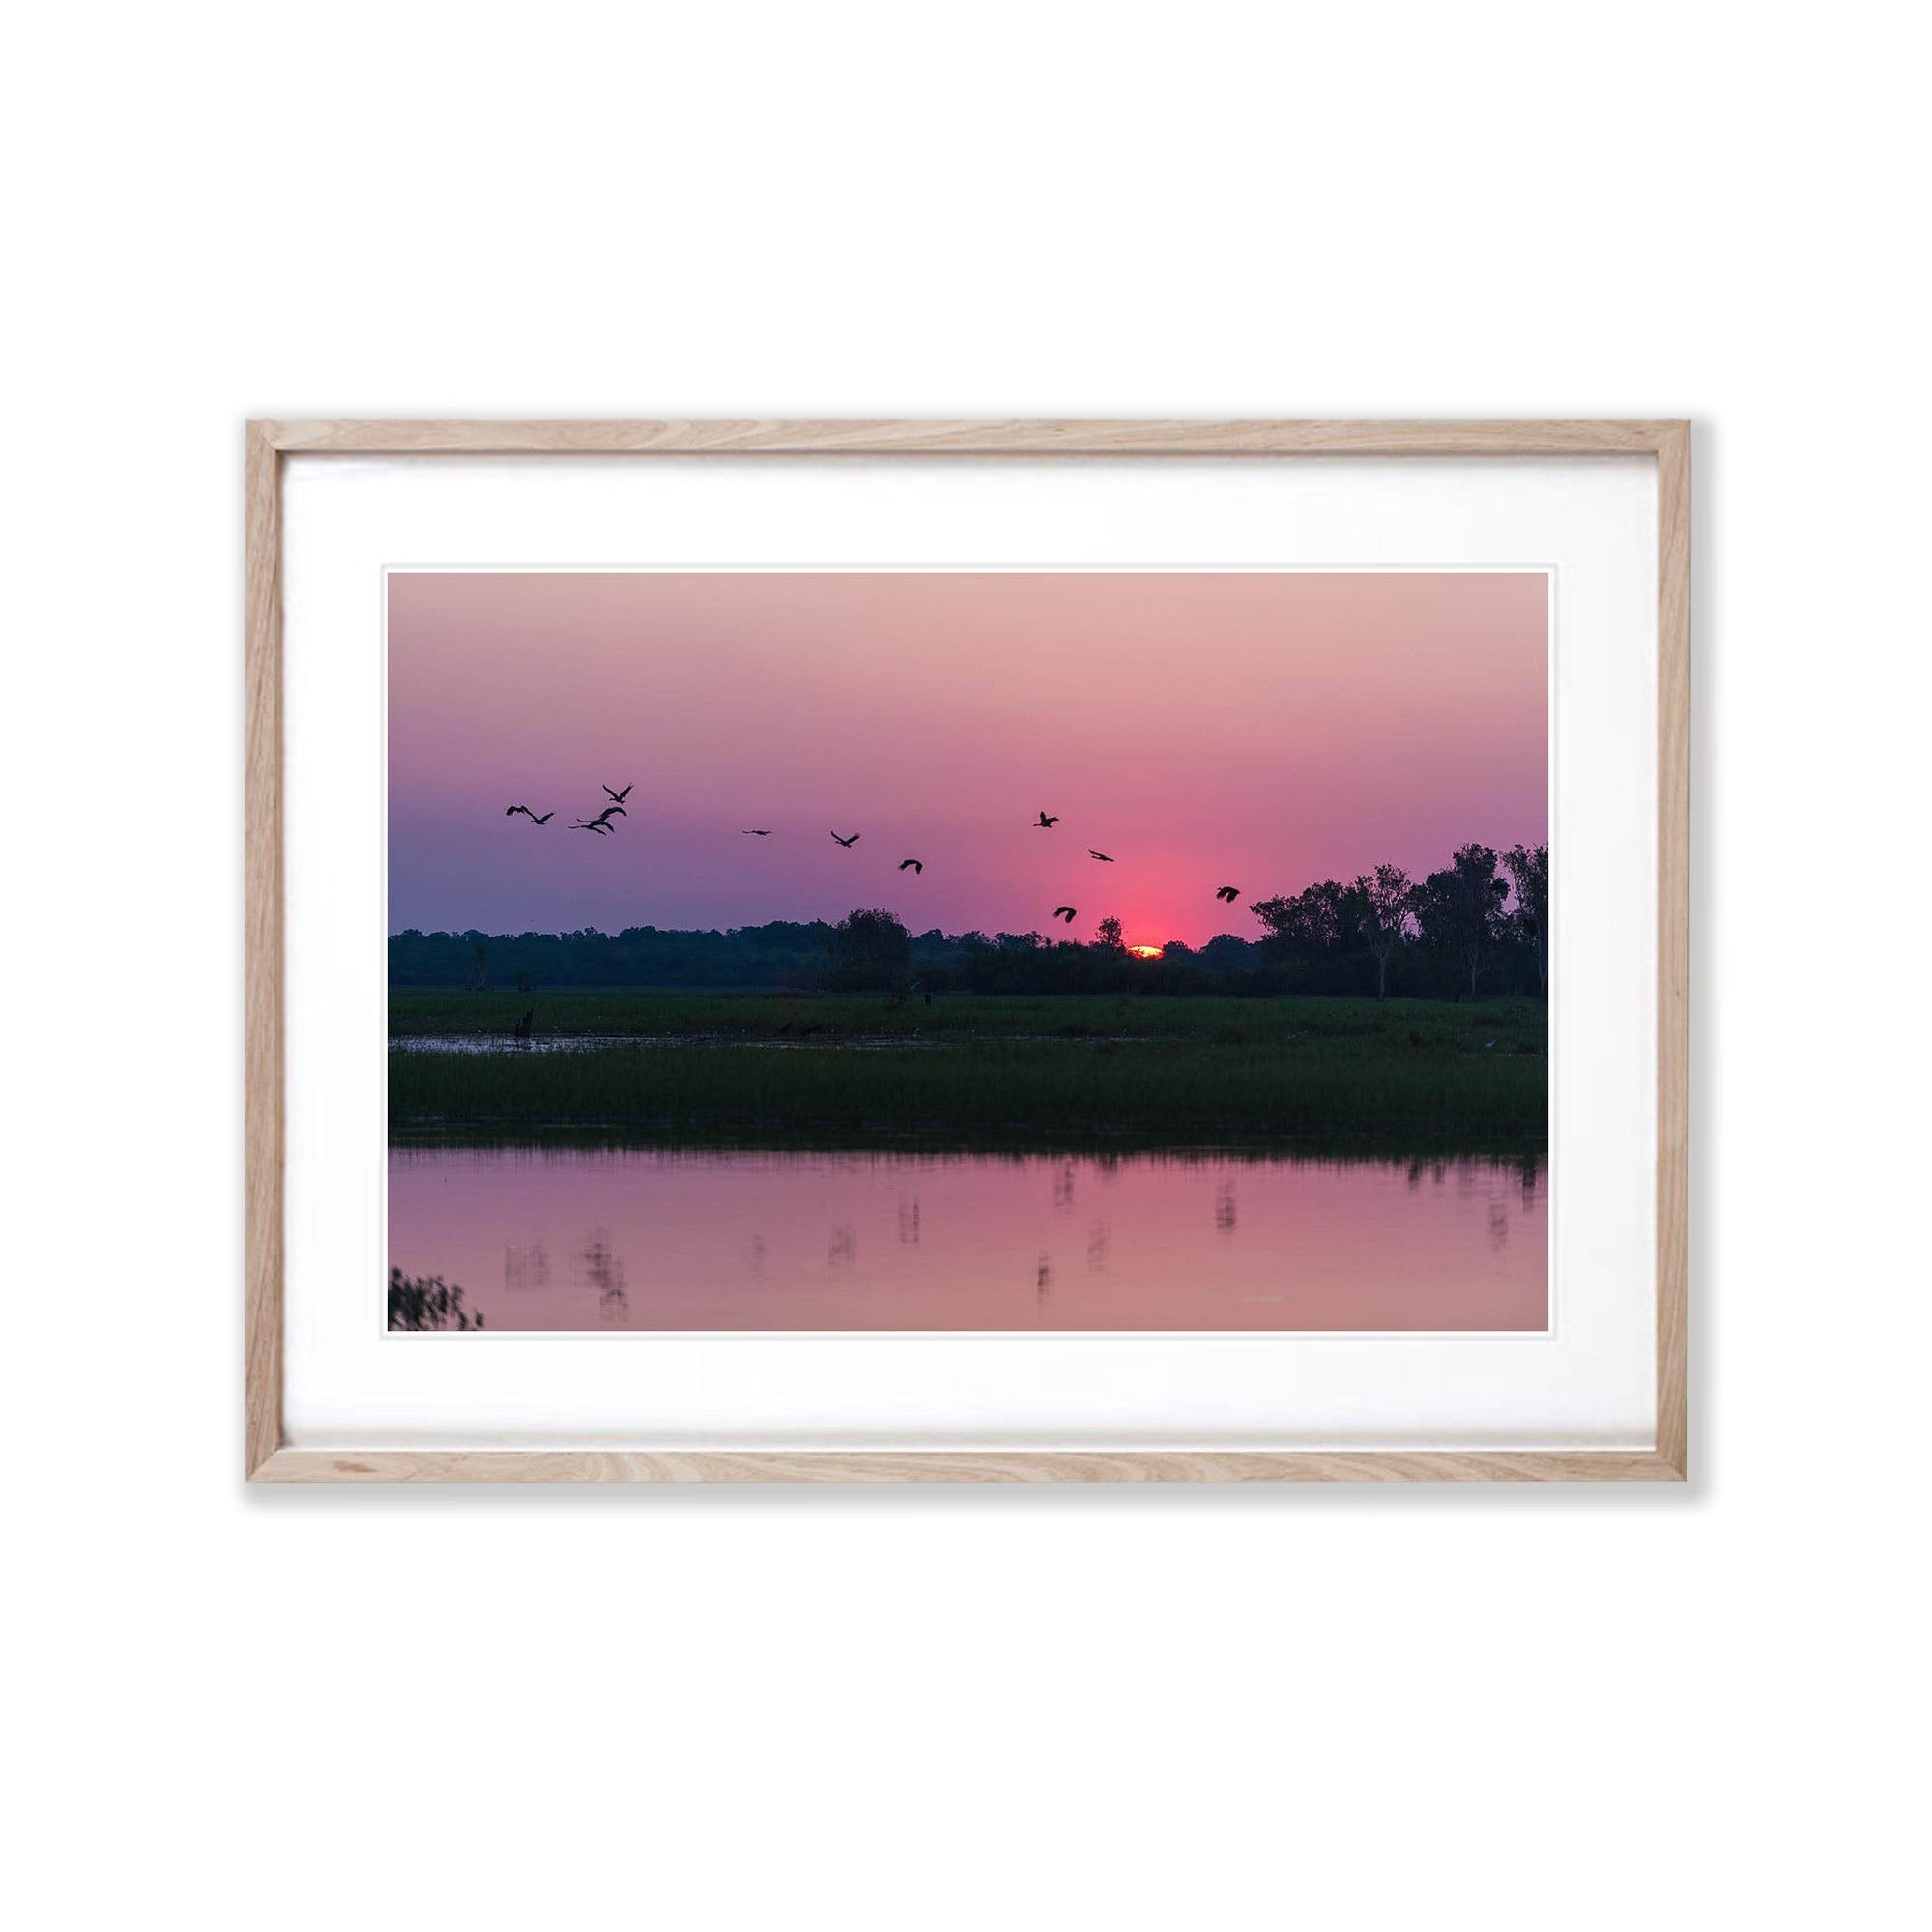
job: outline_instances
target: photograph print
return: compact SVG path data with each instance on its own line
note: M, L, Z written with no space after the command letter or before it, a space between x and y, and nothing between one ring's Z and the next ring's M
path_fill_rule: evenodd
M407 1331L1542 1331L1549 1327L1549 578L1542 571L394 571L388 575L388 1327Z

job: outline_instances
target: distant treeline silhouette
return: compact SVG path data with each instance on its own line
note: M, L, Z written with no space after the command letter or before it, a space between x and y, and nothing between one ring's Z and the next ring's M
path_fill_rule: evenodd
M1197 949L1171 941L1157 959L1141 959L1126 950L1119 920L1103 918L1089 943L1027 933L910 933L890 910L859 908L840 923L780 921L721 931L631 927L611 936L591 928L560 934L404 931L388 941L391 985L493 987L531 992L576 987L740 988L879 992L909 995L966 992L1011 995L1139 992L1167 995L1299 994L1439 997L1543 994L1547 986L1548 850L1519 846L1507 852L1474 844L1459 848L1446 867L1416 881L1391 864L1347 882L1329 880L1250 904L1265 937L1219 936Z

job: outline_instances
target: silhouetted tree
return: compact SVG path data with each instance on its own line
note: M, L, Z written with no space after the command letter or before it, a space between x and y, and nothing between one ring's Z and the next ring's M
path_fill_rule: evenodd
M1529 849L1519 844L1503 855L1502 863L1514 884L1516 903L1514 917L1518 934L1531 950L1536 961L1539 994L1547 998L1549 850L1545 843Z
M1307 887L1292 896L1279 896L1254 903L1250 908L1269 934L1267 948L1278 957L1301 966L1307 971L1326 966L1331 986L1341 977L1334 969L1352 958L1359 962L1369 945L1370 910L1362 879L1351 886L1330 879Z
M834 929L831 936L832 966L828 983L843 991L893 991L903 988L908 974L911 950L910 934L891 911L879 908L856 908Z
M1388 970L1391 960L1406 942L1413 916L1413 888L1404 869L1393 864L1377 864L1372 875L1360 876L1354 884L1364 903L1369 948L1377 963L1377 998L1386 998Z
M1490 848L1472 843L1456 850L1449 868L1429 875L1419 888L1414 908L1423 939L1460 961L1467 970L1469 995L1475 997L1480 970L1509 927L1502 908L1510 886L1497 873L1498 853Z
M1107 916L1098 923L1093 943L1097 947L1109 952L1116 953L1125 952L1125 946L1122 923L1118 917Z

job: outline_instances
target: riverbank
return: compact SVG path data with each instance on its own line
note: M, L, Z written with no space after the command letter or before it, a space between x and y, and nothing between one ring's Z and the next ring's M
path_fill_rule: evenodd
M396 989L390 995L391 1035L416 1043L389 1052L390 1139L513 1139L584 1134L651 1144L893 1140L1149 1146L1382 1139L1421 1149L1538 1148L1547 1135L1546 1009L1524 999L1458 1004L1408 1001L952 997L894 1006L877 998L575 992L551 995ZM546 1052L517 1051L510 1030L533 1007L532 1036ZM437 1036L460 1037L503 1051L440 1052Z

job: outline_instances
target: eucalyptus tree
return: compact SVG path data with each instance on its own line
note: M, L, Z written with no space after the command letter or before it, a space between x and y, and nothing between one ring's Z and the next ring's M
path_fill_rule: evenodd
M1370 951L1377 963L1377 998L1385 998L1389 966L1392 959L1408 940L1414 918L1415 889L1404 868L1389 863L1378 864L1371 875L1358 877L1354 889L1366 909L1363 922Z
M1547 997L1549 851L1546 843L1529 849L1519 844L1503 855L1501 863L1514 882L1516 901L1514 920L1518 933L1531 949L1536 961L1540 994Z
M1481 969L1509 928L1504 907L1511 882L1498 875L1498 852L1478 843L1458 847L1448 869L1428 875L1417 891L1413 908L1423 939L1467 967L1469 996L1475 997Z

